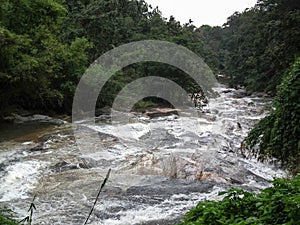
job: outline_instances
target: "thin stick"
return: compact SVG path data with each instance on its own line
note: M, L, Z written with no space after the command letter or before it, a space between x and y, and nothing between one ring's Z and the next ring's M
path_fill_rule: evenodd
M107 181L109 177L111 170L112 169L109 169L107 174L101 186L96 198L89 214L84 224L85 225L86 225L93 211L99 197L101 192Z

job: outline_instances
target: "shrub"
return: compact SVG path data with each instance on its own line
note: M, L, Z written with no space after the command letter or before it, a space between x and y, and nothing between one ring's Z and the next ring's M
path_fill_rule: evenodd
M181 225L199 225L203 224L208 225L212 224L216 225L221 224L245 225L246 224L280 224L293 225L300 224L300 174L293 179L290 180L286 179L277 179L273 181L273 187L265 189L260 193L258 194L247 192L243 190L233 188L225 192L218 193L225 196L222 201L205 201L200 203L194 208L187 213L182 221Z

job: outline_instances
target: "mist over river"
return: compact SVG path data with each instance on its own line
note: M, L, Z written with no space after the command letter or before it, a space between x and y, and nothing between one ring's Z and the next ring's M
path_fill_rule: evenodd
M253 159L245 159L239 150L241 142L255 123L267 115L271 100L254 95L246 96L243 90L230 89L220 84L215 90L219 93L219 97L210 100L203 113L195 108L191 108L191 114L173 115L151 118L139 113L126 114L130 122L111 123L110 115L102 115L96 118L97 123L93 126L83 121L76 125L86 130L84 151L78 149L72 130L72 124L65 122L59 125L46 125L39 122L28 122L1 126L0 143L0 204L5 204L14 210L20 219L28 215L27 211L34 194L36 208L33 218L33 224L83 224L92 206L98 191L109 168L113 169L93 212L88 224L123 225L130 224L176 224L189 209L205 199L220 199L217 193L233 186L253 191L268 187L273 177L284 177L286 173L272 165L260 163ZM96 136L87 135L90 130L97 131Z

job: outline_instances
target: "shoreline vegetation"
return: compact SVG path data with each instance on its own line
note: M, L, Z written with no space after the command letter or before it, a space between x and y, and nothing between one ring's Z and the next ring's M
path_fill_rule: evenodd
M221 202L207 201L200 203L186 214L181 224L299 224L300 218L300 175L300 125L300 7L299 0L258 0L254 7L235 13L229 17L223 26L212 27L207 24L196 28L191 20L181 25L173 16L164 19L159 9L152 7L142 0L124 0L120 1L106 0L85 1L59 0L4 0L0 7L0 99L0 118L10 122L14 121L13 112L23 116L39 113L50 115L67 115L71 114L73 96L80 78L90 63L109 50L126 43L147 39L168 41L186 47L203 58L217 77L225 77L231 87L243 86L249 92L260 92L275 96L272 113L257 124L241 145L241 150L249 152L261 162L273 157L284 168L289 170L293 179L275 179L273 187L263 190L258 194L232 189L224 193L224 198ZM127 84L141 77L157 75L174 81L189 93L201 93L201 87L197 86L191 78L182 71L169 65L153 62L133 64L119 71L106 83L99 96L96 107L100 109L111 106L118 93ZM147 108L167 104L162 100L137 102L134 110L145 112ZM19 224L13 219L13 213L3 208L0 212L0 224Z
M259 193L253 193L238 189L233 188L225 192L218 193L220 195L225 197L220 201L205 201L200 203L186 214L180 225L199 225L222 224L242 225L253 224L299 224L300 218L300 200L299 196L300 190L300 174L292 179L275 179L272 183L272 187L263 190Z

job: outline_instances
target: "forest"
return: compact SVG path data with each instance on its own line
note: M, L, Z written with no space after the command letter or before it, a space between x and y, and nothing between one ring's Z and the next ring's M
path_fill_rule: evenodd
M164 18L158 8L153 8L144 1L113 0L75 1L11 0L3 0L0 10L1 47L0 82L3 90L0 96L1 103L0 108L2 114L18 108L33 110L64 112L70 112L73 94L79 80L87 67L96 59L104 53L113 48L129 42L149 39L169 41L186 47L202 57L215 73L223 73L230 77L230 86L244 86L250 91L263 91L274 95L276 91L276 86L280 83L285 70L294 62L299 52L299 4L296 0L280 1L258 1L255 6L242 12L231 15L222 27L212 27L205 25L198 28L194 26L191 20L184 24L177 21L174 17ZM133 65L116 74L104 91L108 99L113 99L114 94L125 84L136 78L158 73L179 83L189 78L179 71L166 65L160 65L153 63L145 63L141 65ZM99 107L112 103L99 98ZM192 80L182 85L189 90L192 86Z
M226 76L228 85L235 88L244 87L249 93L262 92L274 97L270 114L258 123L241 145L241 151L248 151L262 161L272 158L276 159L282 167L287 169L294 175L300 172L300 12L300 4L298 0L258 0L255 6L229 16L226 23L221 26L212 27L208 25L195 27L192 20L182 24L174 17L164 18L158 7L154 8L142 0L0 0L0 116L4 117L13 112L27 111L48 114L71 114L73 97L80 78L91 63L104 53L123 44L141 40L164 40L184 46L203 58L216 75L221 74ZM200 92L202 88L195 86L192 79L182 71L169 65L151 62L130 65L114 75L101 91L97 107L111 106L116 95L125 85L138 78L156 74L174 81L191 93ZM299 218L299 212L293 212L293 218ZM297 190L299 194L299 177ZM297 199L300 208L299 195Z

